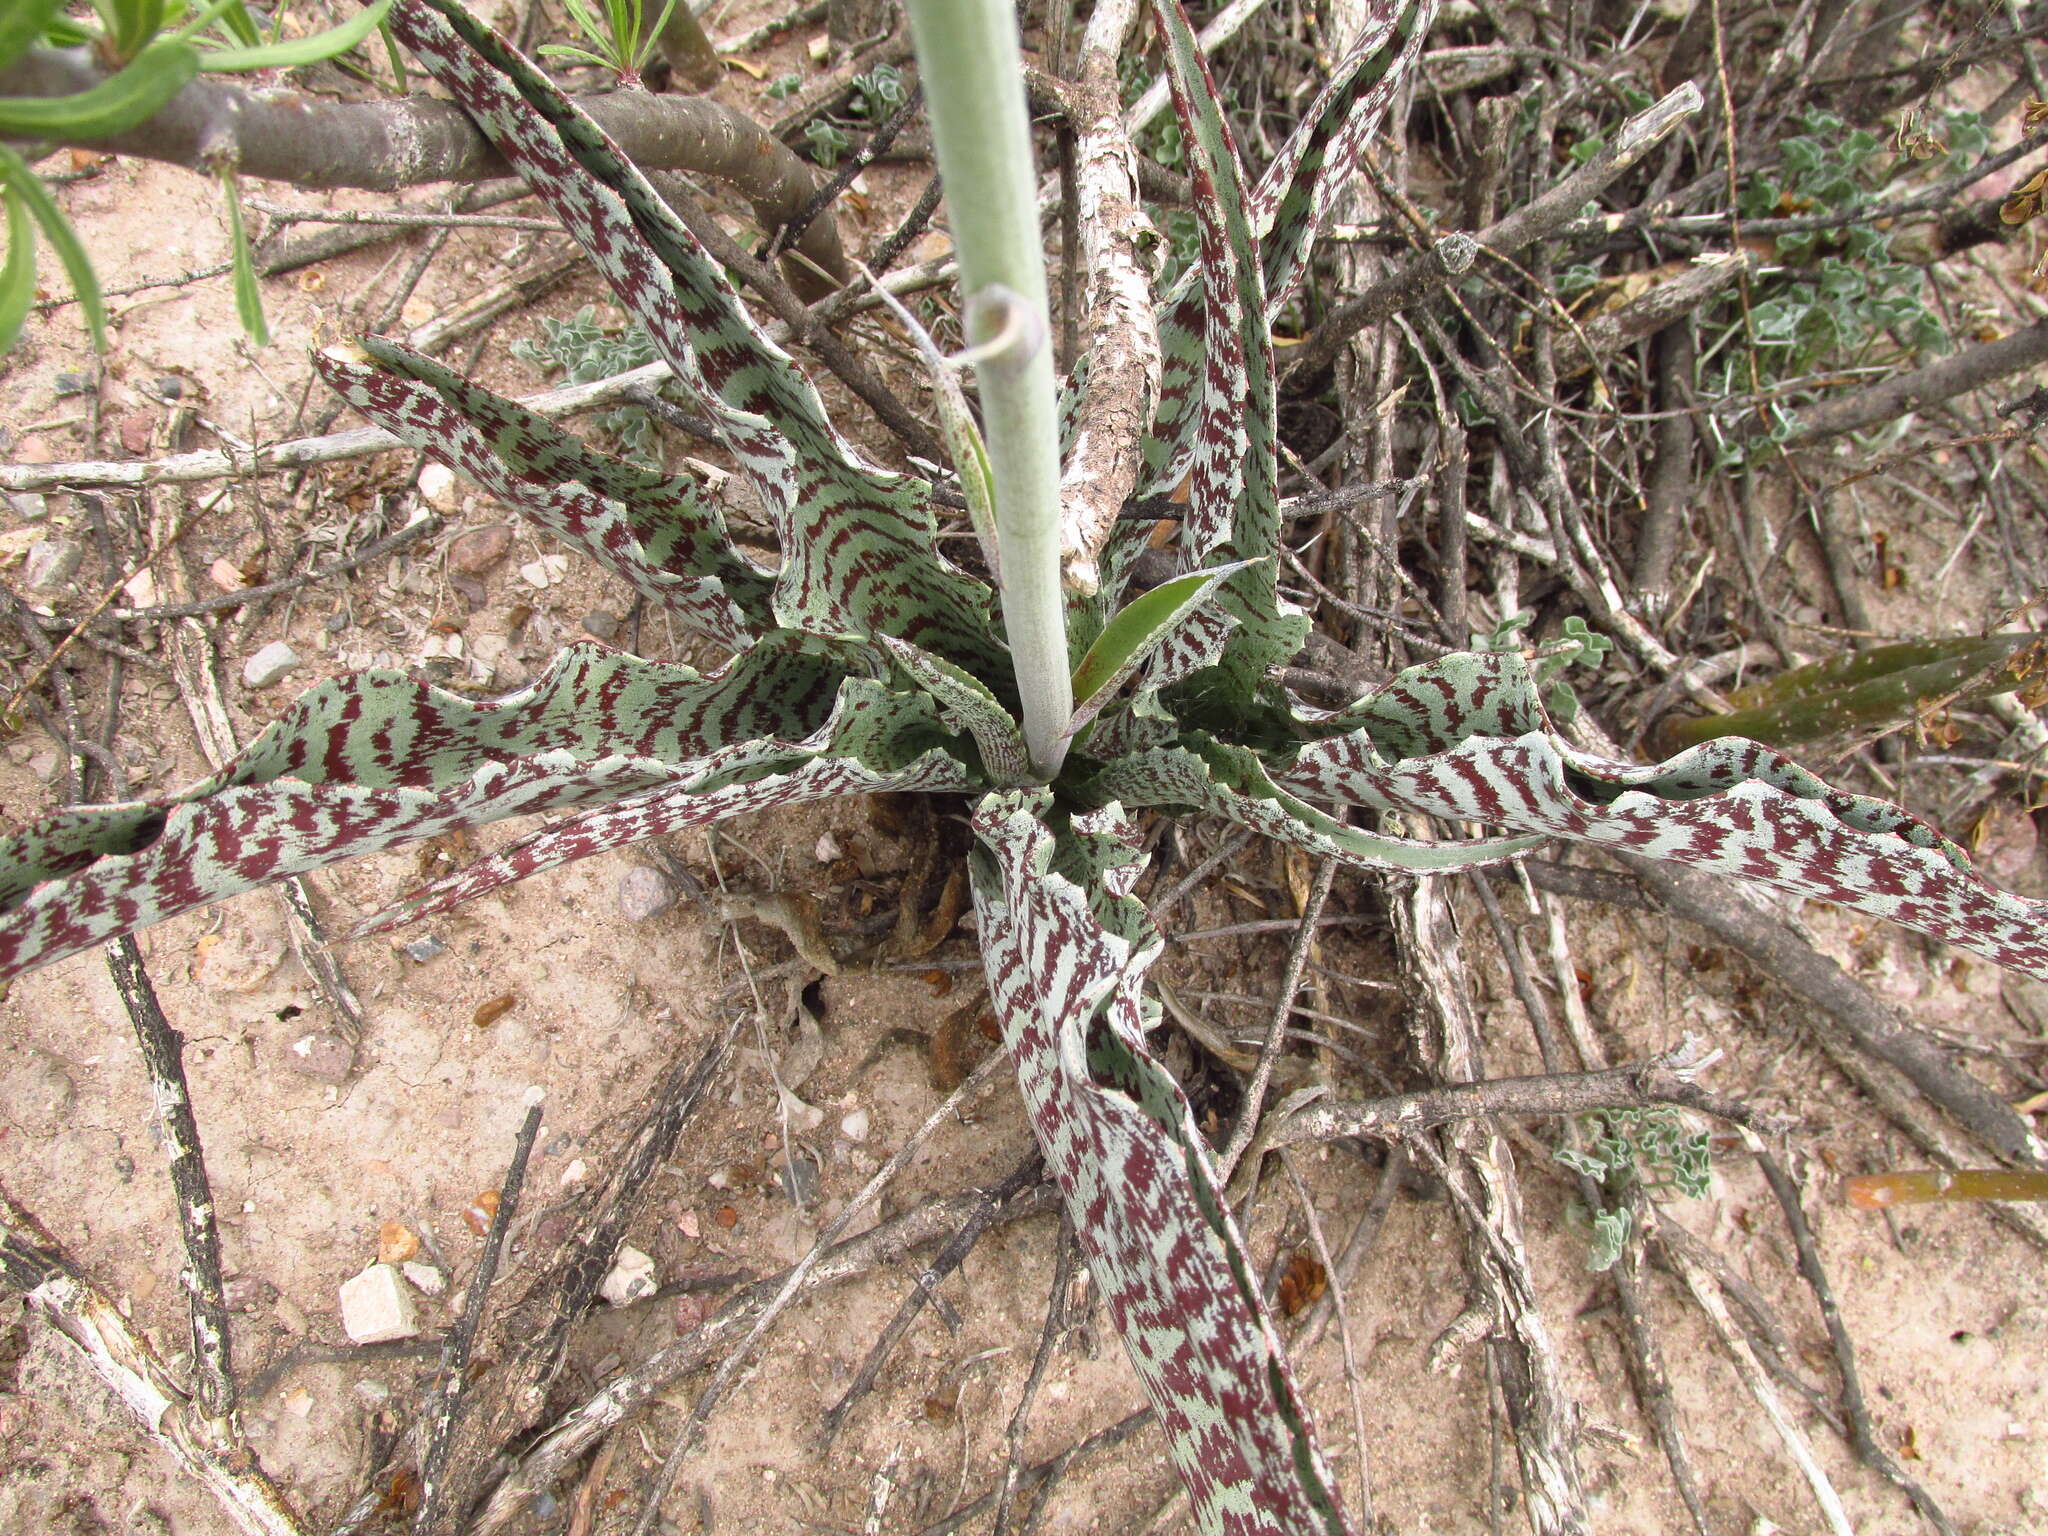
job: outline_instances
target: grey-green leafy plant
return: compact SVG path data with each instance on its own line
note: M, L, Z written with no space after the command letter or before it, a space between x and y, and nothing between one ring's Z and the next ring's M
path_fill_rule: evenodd
M585 305L566 321L542 316L540 338L514 340L509 349L513 356L545 371L561 370L567 383L587 383L613 377L659 360L659 353L643 328L630 321L610 329L599 322L595 305ZM652 416L642 407L628 406L598 414L593 423L621 443L630 462L648 469L660 468L660 438Z
M1747 340L1754 345L1763 383L1797 379L1827 367L1863 363L1880 351L1909 355L1947 345L1947 330L1924 299L1927 272L1892 255L1891 233L1861 222L1830 229L1798 230L1776 235L1774 266L1754 284L1747 319ZM1815 214L1854 214L1879 200L1886 153L1881 137L1868 129L1852 128L1836 114L1814 109L1801 114L1798 132L1781 141L1778 165L1744 179L1737 208L1746 220ZM1721 396L1748 393L1753 386L1740 316L1731 314L1729 327L1704 364L1709 389ZM1782 429L1798 400L1774 397L1771 407ZM1973 142L1966 123L1955 126L1959 143ZM1746 450L1731 443L1728 457L1738 461Z
M1608 1199L1590 1213L1589 1269L1602 1272L1618 1262L1634 1223L1630 1198L1636 1190L1653 1199L1679 1194L1694 1198L1705 1197L1711 1185L1711 1154L1708 1133L1689 1124L1680 1110L1659 1106L1642 1109L1604 1109L1579 1117L1582 1145L1557 1148L1556 1161L1591 1179Z
M380 670L323 683L208 780L153 800L73 808L0 838L0 978L263 883L416 839L525 813L568 813L379 913L357 931L378 931L579 857L738 814L881 789L966 796L976 846L968 869L987 984L1033 1131L1206 1534L1281 1536L1352 1531L1195 1116L1147 1038L1161 1018L1145 982L1165 943L1138 898L1148 816L1207 813L1356 868L1423 873L1513 857L1554 836L1626 848L1896 920L2037 976L2048 976L2048 912L1984 884L1955 845L1896 807L1835 791L1766 747L1723 739L1651 765L1581 752L1555 730L1532 657L1514 648L1441 657L1335 713L1304 707L1279 682L1309 625L1278 593L1279 509L1271 321L1297 279L1330 194L1325 167L1349 165L1422 47L1434 0L1386 0L1264 177L1247 180L1177 0L1151 3L1187 150L1205 259L1095 345L1132 348L1156 325L1160 368L1111 398L1094 369L1064 419L1056 408L1033 166L1010 0L911 0L911 12L962 273L964 324L982 417L947 429L967 499L985 504L983 572L942 553L933 483L874 467L837 434L808 378L753 322L721 270L635 168L543 75L450 0L397 0L392 25L583 245L751 481L782 548L772 571L744 556L695 484L595 453L554 424L399 345L373 336L322 353L322 374L361 412L601 563L728 659L709 671L578 645L529 688L480 703ZM1132 580L1152 519L1115 519L1071 552L1062 518L1087 485L1111 485L1116 509L1185 487L1169 579L1147 592ZM1382 812L1489 831L1429 842L1375 829ZM1111 118L1102 164L1129 149Z
M116 72L90 90L57 98L0 98L0 140L28 143L61 136L69 143L111 137L147 121L201 73L235 73L299 67L348 53L382 25L392 0L377 0L337 27L299 40L281 38L282 7L270 39L263 38L240 0L217 0L201 7L186 0L93 0L97 28L64 15L59 0L9 0L0 17L0 69L10 65L35 45L92 47ZM34 299L37 231L66 271L96 349L106 349L106 306L88 254L49 189L19 152L0 141L0 203L4 201L8 242L6 261L0 265L0 355L13 349ZM230 220L237 313L250 337L262 345L269 341L232 165L216 166Z

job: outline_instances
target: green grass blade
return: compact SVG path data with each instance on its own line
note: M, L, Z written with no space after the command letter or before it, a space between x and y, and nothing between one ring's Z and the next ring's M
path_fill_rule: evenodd
M270 339L254 266L239 189L238 177L231 171L222 171L220 181L229 219L232 246L233 284L238 317L247 335L259 346L268 346Z
M0 266L0 356L10 352L17 340L34 298L35 275L34 226L24 200L10 186L4 193L7 228L7 252L4 266Z
M62 211L40 179L16 153L0 143L0 178L26 205L69 276L97 351L106 351L106 319L104 302L95 274L81 241Z
M244 72L268 68L296 68L334 58L351 51L382 24L392 0L379 0L344 23L306 38L251 47L210 51L204 55L201 68L210 73Z
M190 82L198 72L198 53L184 42L165 42L151 46L118 73L89 90L68 96L49 98L0 98L0 137L21 140L57 139L66 141L91 140L124 132L147 120Z

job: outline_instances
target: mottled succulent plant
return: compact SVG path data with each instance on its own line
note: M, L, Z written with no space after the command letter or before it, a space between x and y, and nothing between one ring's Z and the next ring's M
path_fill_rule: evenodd
M1148 1043L1159 1017L1144 984L1163 941L1137 898L1144 816L1199 811L1361 869L1426 871L1512 857L1551 836L1612 845L1885 917L2038 976L2048 976L2044 910L1983 884L1956 846L1899 809L1830 789L1772 750L1720 739L1653 766L1607 761L1575 749L1553 728L1531 660L1515 650L1445 656L1335 713L1303 707L1274 678L1303 645L1307 620L1281 600L1271 317L1298 277L1330 178L1354 159L1432 21L1435 0L1389 0L1264 178L1249 187L1178 0L1154 0L1200 220L1203 259L1157 302L1117 303L1130 252L1093 274L1132 333L1095 338L1104 369L1071 386L1060 496L1071 522L1020 555L1001 526L998 585L942 554L933 484L871 466L834 430L810 381L755 325L716 263L612 144L525 60L447 0L398 0L392 26L556 212L712 422L775 525L782 564L767 570L744 556L695 485L596 455L553 424L392 342L370 338L322 354L324 376L359 411L589 556L731 658L710 672L579 645L529 688L482 704L382 671L317 687L213 778L164 799L70 809L0 840L0 974L11 974L265 882L452 829L539 811L574 812L418 892L367 926L390 926L580 856L747 811L882 789L972 796L972 891L988 982L1030 1120L1206 1532L1285 1533L1350 1530L1189 1104ZM989 374L1007 367L1046 392L1042 311L1011 327L983 381L991 451L961 469L994 489L996 523L1020 515ZM1170 581L1138 593L1130 577L1150 523L1114 518L1121 504L1185 486ZM1474 840L1412 840L1351 824L1355 808L1493 829ZM1055 601L1056 677L1019 641L1023 603ZM1129 160L1113 129L1089 130L1082 154ZM1066 700L1043 740L1045 700ZM1121 410L1090 410L1113 383Z

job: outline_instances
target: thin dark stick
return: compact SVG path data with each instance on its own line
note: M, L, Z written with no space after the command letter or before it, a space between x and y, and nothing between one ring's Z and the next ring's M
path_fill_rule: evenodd
M941 178L934 173L902 222L881 244L866 263L869 269L877 278L886 273L924 229L936 211L942 192Z
M824 1417L818 1440L821 1449L829 1447L853 1407L871 1391L887 1358L928 1302L936 1297L937 1285L959 1268L1002 1208L1043 1176L1042 1158L1035 1152L998 1184L981 1192L980 1200L922 1272L871 1349L845 1392Z
M1325 858L1320 861L1302 913L1259 1059L1245 1094L1229 1144L1216 1163L1216 1183L1227 1185L1259 1128L1266 1093L1286 1039L1287 1028L1324 907L1333 885L1337 865L1335 859Z
M183 1065L184 1037L169 1023L146 971L139 946L132 936L122 936L107 945L108 967L134 1029L162 1127L165 1150L187 1261L179 1276L187 1295L194 1357L198 1368L197 1401L208 1416L232 1426L238 1413L238 1395L232 1368L232 1346L213 1196Z
M445 524L438 514L432 514L364 547L357 553L317 570L193 602L140 609L116 609L109 617L125 622L150 622L193 617L224 611L293 591L328 578L346 574L442 530Z
M443 1476L456 1424L466 1399L468 1361L487 1307L488 1296L501 1259L510 1222L517 1209L529 1160L542 1121L543 1105L538 1099L530 1104L520 1131L478 1263L469 1281L463 1312L443 1345L440 1380L428 1411L427 1451L422 1459L420 1505L413 1523L414 1532L424 1536L442 1526L446 1487Z
M1709 878L1617 849L1613 854L1650 894L1675 914L1705 928L1750 959L1765 975L1809 1002L1859 1049L1894 1067L1988 1147L2017 1166L2048 1167L2030 1127L2012 1108L1953 1063L1937 1045L1903 1023L1865 986L1786 927Z
M1397 1143L1389 1149L1373 1194L1331 1272L1332 1284L1349 1284L1374 1248L1392 1204L1406 1176L1409 1164L1409 1152L1406 1143ZM1298 1353L1305 1356L1317 1346L1335 1314L1334 1297L1328 1292L1314 1306L1305 1325Z
M1799 1271L1813 1293L1830 1340L1842 1384L1843 1406L1850 1443L1858 1458L1900 1488L1923 1517L1943 1536L1956 1536L1955 1528L1933 1497L1884 1450L1876 1438L1857 1369L1855 1351L1825 1269L1798 1190L1776 1158L1759 1145L1751 1149L1784 1215L1797 1253Z
M820 186L789 221L776 231L765 249L762 260L771 262L798 243L814 221L846 190L865 168L888 151L921 104L922 83L913 86L900 106L865 142L850 153L831 177Z
M1066 1329L1066 1303L1080 1249L1070 1219L1063 1217L1057 1237L1054 1275L1040 1337L1033 1363L1008 1427L1008 1455L990 1536L1005 1536L1022 1471L1023 1442L1031 1411L1055 1345Z
M1074 1463L1095 1453L1120 1444L1153 1419L1152 1410L1147 1406L1051 1458L1025 1469L1018 1481L1019 1489L1040 1489L1037 1507L1042 1507L1052 1488ZM949 1536L969 1525L996 1503L1001 1489L999 1485L919 1532L914 1536Z

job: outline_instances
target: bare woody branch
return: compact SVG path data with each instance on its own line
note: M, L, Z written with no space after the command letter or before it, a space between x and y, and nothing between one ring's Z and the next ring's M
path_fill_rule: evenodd
M1585 205L1636 164L1703 104L1697 87L1687 83L1625 122L1613 141L1545 193L1469 238L1486 251L1506 256L1556 232L1579 217ZM1331 365L1349 338L1436 290L1445 277L1463 269L1453 259L1464 247L1418 252L1333 313L1297 347L1290 349L1282 391L1298 391L1304 381Z
M253 1536L311 1536L310 1530L243 1443L226 1438L175 1382L147 1340L36 1217L0 1188L0 1283L24 1293L30 1310L43 1317L78 1350L86 1363L134 1417L142 1433L162 1447L184 1471L209 1488L241 1529Z
M1062 577L1070 589L1092 593L1100 582L1095 563L1124 505L1134 492L1141 465L1140 445L1159 390L1162 364L1148 268L1139 247L1148 225L1138 202L1136 158L1120 107L1117 69L1135 0L1112 0L1096 7L1084 38L1080 82L1070 90L1071 123L1076 135L1077 197L1083 268L1090 275L1083 332L1095 340L1072 449L1060 484Z
M243 174L312 189L349 187L385 191L440 181L473 182L506 175L509 169L456 104L419 96L384 102L337 102L281 88L252 88L202 75L145 123L118 136L76 141L100 150L200 169L224 151ZM577 102L642 170L691 171L725 180L747 198L765 228L774 229L798 215L817 187L814 172L795 152L744 113L705 98L622 91L586 96ZM89 90L108 77L88 50L35 49L0 72L0 96L58 97ZM836 224L821 217L805 233L797 248L838 282L847 272Z

